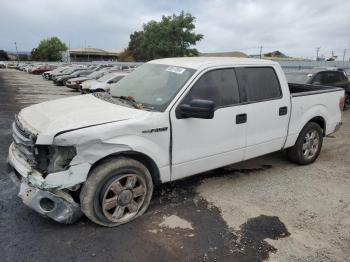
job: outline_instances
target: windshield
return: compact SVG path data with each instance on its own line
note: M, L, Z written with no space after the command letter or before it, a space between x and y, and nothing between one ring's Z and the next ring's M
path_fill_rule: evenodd
M99 78L100 77L105 73L101 71L95 71L93 72L90 74L89 73L89 77L94 78Z
M96 80L99 82L105 82L111 79L114 75L115 74L107 74L105 75L104 75Z
M307 73L287 73L286 76L288 83L305 84L307 84L310 78Z
M195 70L191 69L173 66L158 64L147 63L139 67L133 72L122 79L112 87L110 92L112 96L116 97L119 96L131 97L138 103L140 103L149 108L161 111L165 110L165 109L178 92L195 72Z
M77 70L74 68L68 68L66 69L61 73L70 74L72 73Z

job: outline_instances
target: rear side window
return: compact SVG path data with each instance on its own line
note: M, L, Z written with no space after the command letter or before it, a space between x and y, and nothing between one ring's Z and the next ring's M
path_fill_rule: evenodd
M192 99L210 100L215 103L215 108L227 106L237 104L240 102L238 85L234 69L218 69L206 73L196 82L184 99L183 103L188 104Z
M275 72L273 68L269 67L245 67L247 68L237 67L236 71L238 82L244 95L246 100L250 102L253 102L266 100L280 98L282 95L280 86L279 81Z

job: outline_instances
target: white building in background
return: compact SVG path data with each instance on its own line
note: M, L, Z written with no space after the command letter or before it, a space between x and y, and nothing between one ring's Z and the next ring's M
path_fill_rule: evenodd
M62 59L63 61L68 63L73 62L82 62L103 61L118 61L119 57L119 55L125 50L123 49L110 49L88 48L71 48L64 52L62 52Z

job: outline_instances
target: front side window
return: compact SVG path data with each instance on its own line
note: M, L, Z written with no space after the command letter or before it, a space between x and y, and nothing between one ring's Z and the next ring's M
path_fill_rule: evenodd
M237 104L240 102L239 91L234 69L218 69L206 73L197 81L186 96L182 103L188 104L194 99L206 100L213 101L215 105L215 108L227 106Z
M278 78L273 68L271 67L240 67L236 69L237 79L242 91L243 91L246 99L250 102L255 102L279 98L283 95L282 94Z
M114 74L106 74L96 80L99 82L105 82L109 80L110 80L113 75Z

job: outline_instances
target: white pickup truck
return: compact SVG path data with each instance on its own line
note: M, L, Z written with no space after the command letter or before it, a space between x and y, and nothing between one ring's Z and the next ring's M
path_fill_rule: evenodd
M283 72L277 63L263 60L228 58L170 58L148 62L118 82L109 93L98 93L67 98L41 103L21 110L13 124L13 142L10 147L8 157L10 176L19 186L19 195L25 204L43 215L63 223L71 223L77 220L83 213L95 223L106 226L115 226L131 221L145 212L151 200L154 185L171 181L280 150L286 149L291 160L300 165L312 163L319 155L324 137L336 131L341 126L341 113L344 101L344 90L339 88L304 85L288 85Z

